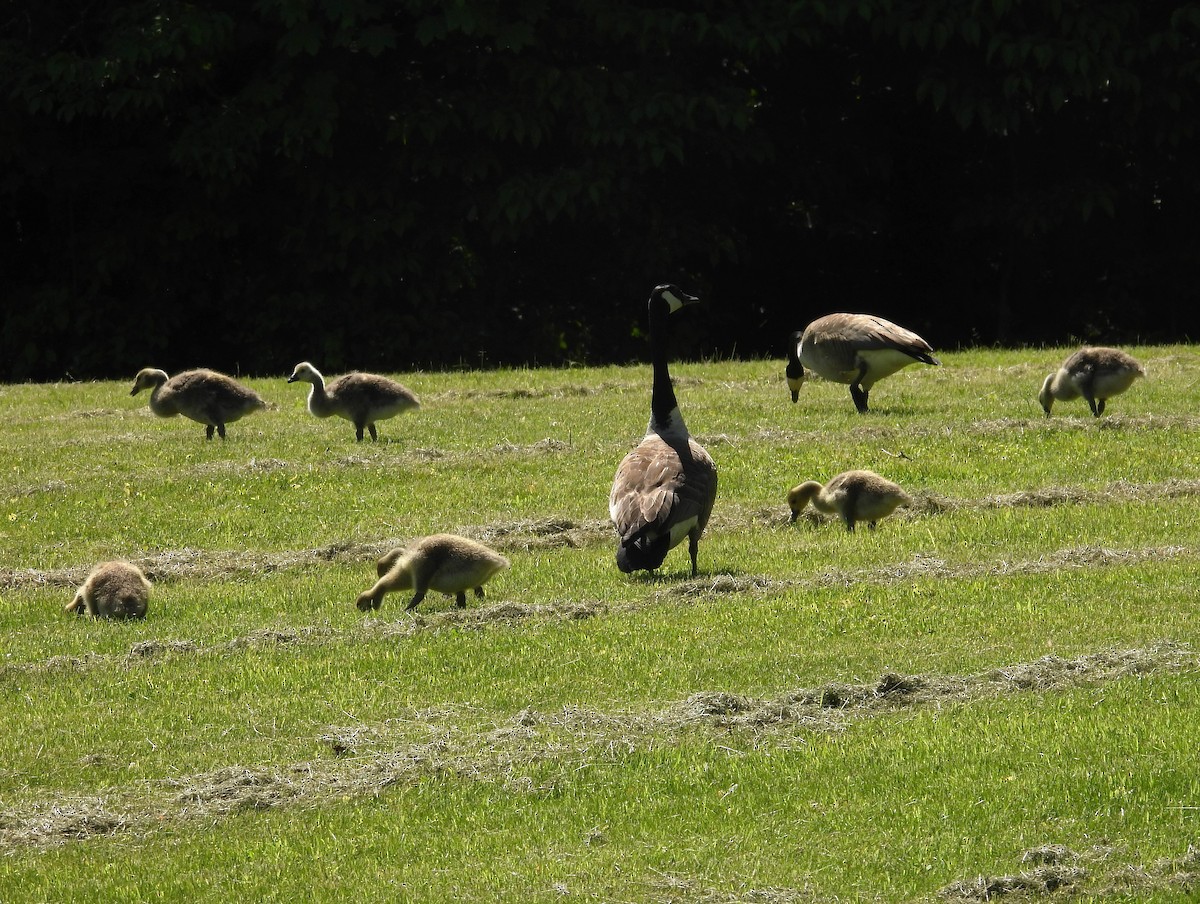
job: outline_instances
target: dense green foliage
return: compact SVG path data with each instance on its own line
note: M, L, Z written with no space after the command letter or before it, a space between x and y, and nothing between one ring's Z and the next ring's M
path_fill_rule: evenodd
M95 1L83 5L12 0L0 25L0 284L4 300L0 379L124 376L149 363L172 370L197 364L275 374L308 357L327 368L626 360L636 352L638 302L657 281L678 281L711 301L691 350L778 355L783 335L830 309L872 310L915 328L943 349L959 342L1180 337L1198 328L1193 273L1197 240L1200 5L1159 0L765 0L753 4L432 0Z

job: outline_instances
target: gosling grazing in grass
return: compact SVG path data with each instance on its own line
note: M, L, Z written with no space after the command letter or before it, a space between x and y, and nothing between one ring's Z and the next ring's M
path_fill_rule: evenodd
M369 431L372 441L377 439L376 423L420 406L418 399L411 391L399 383L380 375L354 372L339 377L327 385L321 373L310 362L302 362L296 366L288 382L304 381L311 384L307 404L309 412L316 417L323 418L336 415L352 422L355 426L357 442L363 441L364 429Z
M411 611L422 601L429 590L455 596L457 606L461 608L466 606L466 590L472 589L478 598L484 597L482 585L495 574L509 567L510 563L506 558L488 547L471 539L451 534L439 534L423 538L408 546L385 554L378 562L379 579L371 588L359 595L356 606L363 611L379 608L385 593L411 589L416 591L406 608Z
M693 577L697 574L698 543L709 520L716 496L717 474L714 462L704 448L691 438L679 409L669 373L667 336L670 314L700 300L669 284L655 287L648 302L653 377L651 399L651 416L645 438L620 462L610 491L609 512L620 539L615 559L621 572L657 569L669 551L687 537Z
M809 501L821 512L840 515L849 531L854 531L856 521L867 521L870 529L875 529L877 521L889 515L898 507L910 504L912 500L898 485L869 470L850 470L836 476L823 485L817 481L808 481L791 489L788 494L788 503L791 510L791 521L795 522Z
M182 415L206 426L206 437L211 440L215 431L223 440L226 436L226 425L265 408L266 404L256 392L225 375L208 369L198 369L186 371L169 378L167 373L159 369L145 368L137 373L130 395L135 395L145 389L151 388L150 410L159 417Z
M1050 416L1054 400L1067 401L1083 396L1087 401L1094 416L1098 417L1103 414L1108 399L1127 390L1137 378L1145 376L1145 367L1127 353L1119 349L1103 347L1084 347L1070 355L1056 373L1052 373L1045 378L1038 397L1046 416Z
M144 574L137 566L121 561L109 561L98 564L90 573L69 604L64 607L66 612L98 618L119 619L145 618L151 586Z
M849 385L852 398L859 413L867 413L869 392L875 383L909 365L919 362L936 366L940 364L928 342L915 333L882 318L865 314L834 313L812 321L804 331L793 333L789 343L786 376L793 403L797 401L808 368L827 380Z

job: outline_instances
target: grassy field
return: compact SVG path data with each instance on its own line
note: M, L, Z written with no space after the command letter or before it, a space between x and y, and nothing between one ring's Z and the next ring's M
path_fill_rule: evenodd
M1200 592L1200 348L1133 347L1150 374L1095 420L1079 400L1042 417L1036 390L1068 349L946 352L942 368L913 367L875 387L870 415L857 416L845 386L813 382L790 404L780 361L689 363L672 368L686 421L719 465L720 491L694 580L682 546L656 575L618 573L606 500L615 466L643 434L649 410L649 366L398 375L422 400L422 410L381 424L381 442L356 444L348 422L307 416L303 388L276 376L246 379L272 404L210 443L194 422L156 419L125 383L0 386L0 452L0 901L635 901L639 902L980 901L1002 895L1100 901L1184 901L1200 887ZM436 593L410 614L400 593L369 616L354 608L381 552L419 535L452 530L489 542L513 561L464 611ZM916 500L872 531L849 534L829 517L788 522L787 488L861 466L900 482ZM155 582L147 620L133 624L93 623L61 612L93 563L111 557L139 562Z

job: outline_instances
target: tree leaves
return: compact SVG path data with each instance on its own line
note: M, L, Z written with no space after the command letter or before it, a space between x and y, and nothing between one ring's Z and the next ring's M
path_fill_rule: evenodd
M311 329L291 313L337 303L358 318L333 334L344 349L432 363L457 361L463 340L513 361L635 355L627 318L607 315L613 298L635 298L663 277L687 282L728 301L711 309L711 345L771 352L774 333L794 327L795 280L813 308L878 298L928 316L941 301L919 290L936 271L947 305L983 286L1020 284L1031 311L1067 291L1111 290L1122 268L1169 298L1190 280L1190 232L1182 212L1195 207L1200 23L1196 5L1158 1L769 0L740 7L581 0L565 8L534 0L502 5L486 0L263 0L196 5L180 0L100 0L79 8L15 0L0 49L6 115L0 117L1 201L8 244L0 246L5 295L16 303L104 308L134 298L187 298L201 307L200 327L156 340L191 365L209 347L289 360ZM2 377L50 374L70 350L30 361L28 348L82 349L93 337L71 332L79 317L23 318ZM275 340L217 335L226 313L254 304ZM362 312L384 312L407 328L384 336ZM1007 314L970 335L993 338L1015 320ZM748 297L761 299L752 318L739 312Z

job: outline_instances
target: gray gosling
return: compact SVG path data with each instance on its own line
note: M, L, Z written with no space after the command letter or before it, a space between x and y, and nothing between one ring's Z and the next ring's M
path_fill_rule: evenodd
M70 603L66 605L64 611L78 615L87 615L94 618L123 619L145 618L151 584L137 566L121 561L109 561L98 564L90 573Z
M790 489L787 498L791 513L791 521L795 522L810 501L821 512L840 515L848 530L854 532L856 521L867 521L870 529L875 530L877 521L893 513L896 508L910 504L912 500L898 485L869 470L851 470L837 475L823 486L818 481L808 481Z
M302 362L296 366L288 382L304 381L311 384L307 404L308 410L314 417L325 418L336 415L352 422L356 429L356 440L363 441L364 430L368 430L373 442L377 439L376 422L390 418L408 410L420 408L420 404L415 394L399 383L380 375L354 372L342 376L326 384L322 375L310 362Z
M206 437L211 440L215 431L223 440L226 436L226 425L265 408L267 404L256 392L225 375L208 369L187 370L169 378L167 373L159 369L145 368L137 373L130 395L135 395L145 389L151 389L150 410L159 417L172 417L180 414L206 426Z
M869 392L875 383L914 363L941 365L929 343L915 333L882 318L866 314L834 313L815 320L802 332L792 333L788 348L788 362L785 373L793 404L797 401L806 376L806 367L828 381L849 384L852 398L859 413L867 413Z
M1056 373L1048 374L1043 383L1038 398L1046 416L1050 416L1054 401L1069 401L1081 396L1086 399L1094 417L1103 415L1108 399L1129 389L1136 379L1146 375L1145 367L1126 352L1114 348L1100 347L1084 347L1070 355Z
M615 474L609 498L609 514L620 538L615 560L621 573L656 569L661 566L668 552L687 537L692 577L697 575L698 545L711 514L717 493L717 472L712 457L690 435L679 408L669 373L668 337L669 315L700 300L670 284L655 287L648 302L652 366L651 413L647 431L640 443L623 458Z
M509 567L510 561L483 544L461 536L450 534L439 534L423 538L406 547L394 550L381 557L377 565L380 578L371 588L358 596L357 608L364 611L380 608L385 593L413 589L415 593L406 608L413 611L430 590L454 596L458 608L466 607L466 590L472 589L478 598L484 597L482 585L495 574Z

